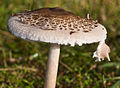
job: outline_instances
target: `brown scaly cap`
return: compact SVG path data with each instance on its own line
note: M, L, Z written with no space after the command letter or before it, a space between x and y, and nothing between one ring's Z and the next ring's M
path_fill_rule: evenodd
M100 24L96 21L89 19L85 19L78 16L73 13L66 11L65 10L58 7L54 7L56 8L41 8L36 10L30 11L26 11L19 13L13 14L8 21L8 27L11 32L15 35L20 37L24 39L36 41L40 41L54 43L62 44L66 45L69 44L73 47L76 43L77 44L81 46L83 44L97 42L102 41L106 39L106 35L107 33L105 27Z

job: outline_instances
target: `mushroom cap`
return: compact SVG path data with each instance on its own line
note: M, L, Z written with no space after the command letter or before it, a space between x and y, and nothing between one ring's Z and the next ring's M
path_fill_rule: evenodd
M69 45L73 46L77 43L80 47L82 44L98 42L103 41L106 39L106 35L107 33L105 27L100 24L96 21L89 19L85 19L78 16L73 13L66 11L63 9L57 7L55 8L43 8L31 11L25 11L20 13L14 14L9 18L8 23L8 28L14 35L22 38L23 39L35 41L45 42L52 43L62 44L66 45L71 44Z

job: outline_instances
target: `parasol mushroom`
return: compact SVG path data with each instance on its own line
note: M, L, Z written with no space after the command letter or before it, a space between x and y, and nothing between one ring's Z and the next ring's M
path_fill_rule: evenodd
M92 43L99 42L99 44L96 53L95 51L93 57L97 57L96 61L100 61L106 57L107 57L110 62L109 55L110 50L109 48L105 43L106 36L107 32L104 26L103 26L96 21L90 19L88 14L87 19L82 18L78 16L73 13L66 11L65 10L58 7L54 7L56 8L41 8L36 10L30 11L25 11L20 13L14 14L9 18L8 23L8 28L12 34L26 40L30 40L34 41L51 43L50 52L49 50L49 55L48 59L46 76L44 88L55 88L57 74L59 58L60 50L60 45L69 45L73 46L77 44L77 45L81 46L84 44L88 44Z

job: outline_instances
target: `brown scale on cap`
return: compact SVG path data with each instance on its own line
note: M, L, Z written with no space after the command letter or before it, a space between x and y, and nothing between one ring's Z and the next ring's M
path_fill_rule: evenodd
M85 33L90 31L88 30L83 30L84 33L85 31Z
M11 15L14 16L18 16L20 20L21 21L25 21L21 23L23 23L33 26L43 26L40 28L43 28L45 30L49 29L56 30L63 30L63 29L65 30L70 29L68 30L80 31L82 28L83 32L88 32L92 30L93 29L98 26L98 22L90 19L84 19L76 15L75 14L68 11L66 11L63 9L56 7L54 8L43 8L31 11L27 11L27 10L22 13L14 14ZM88 30L86 31L85 29L87 28ZM92 27L93 26L95 27Z
M17 14L13 13L12 12L12 16L17 16Z
M70 31L70 35L72 35L72 34L77 32L73 31Z
M37 20L39 17L39 15L35 14L37 15L32 15L32 19L35 20Z

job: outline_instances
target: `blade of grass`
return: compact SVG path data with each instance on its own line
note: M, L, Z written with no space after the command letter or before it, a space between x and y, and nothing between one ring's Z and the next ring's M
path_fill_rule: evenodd
M107 67L120 66L120 63L114 62L108 62L110 63L106 63L104 64L99 66L100 68Z
M116 82L111 88L120 88L120 80Z

